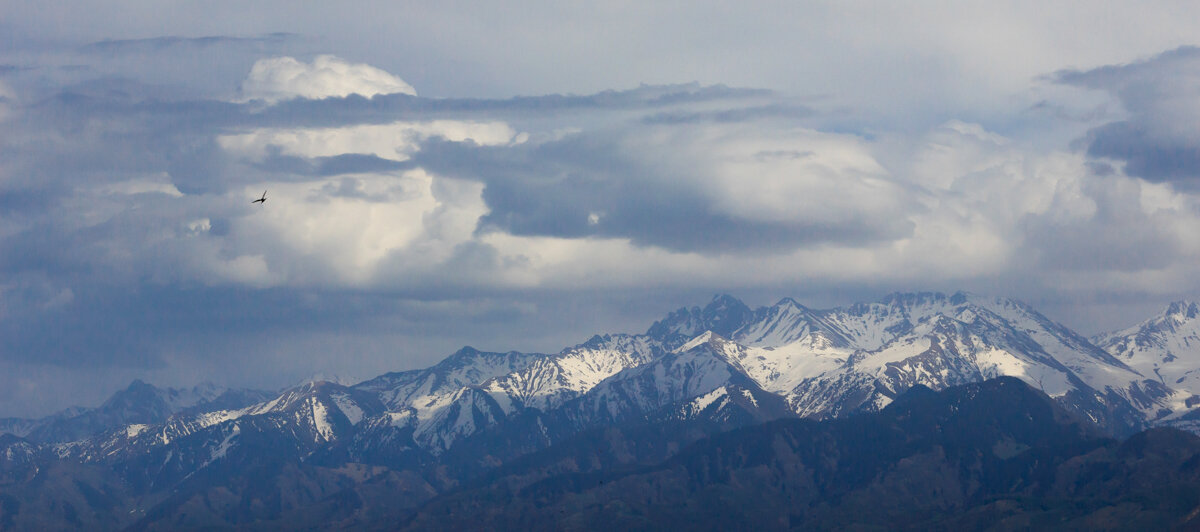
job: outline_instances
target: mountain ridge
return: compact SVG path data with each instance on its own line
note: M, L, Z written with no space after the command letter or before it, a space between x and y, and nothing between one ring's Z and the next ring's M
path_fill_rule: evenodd
M18 439L6 444L27 463L12 462L12 471L54 471L92 475L120 500L174 494L154 504L158 513L127 517L158 522L195 515L189 526L235 526L305 512L354 520L352 508L319 501L338 492L374 509L380 495L399 488L417 498L388 512L408 512L425 500L526 456L565 445L590 445L582 435L610 438L613 446L590 470L657 463L714 434L782 419L845 420L904 407L895 403L999 378L1014 379L1039 392L1055 408L1121 438L1158 425L1200 431L1200 411L1190 392L1138 371L1136 357L1118 349L1108 351L1018 301L961 293L893 293L877 301L827 309L811 309L788 297L754 310L730 295L717 295L706 305L676 309L639 334L603 334L555 353L488 352L467 346L429 368L388 373L349 386L320 380L257 396L211 390L193 403L138 380L99 407L72 416L96 422L75 427L94 431L81 438ZM1189 305L1174 305L1165 314L1174 322L1134 332L1161 342L1116 341L1113 345L1188 347L1195 313ZM238 510L212 502L229 496L230 484L241 497L267 490L288 504ZM298 500L279 489L287 483L321 487ZM1177 366L1200 355L1154 352ZM583 467L576 457L548 468ZM633 434L662 439L657 444L633 441ZM81 497L78 486L54 493ZM105 479L103 471L115 472L119 480ZM268 488L261 478L284 482Z
M1200 398L1189 404L1190 390L1177 390L1160 375L1149 378L1113 354L1016 300L984 297L960 291L949 295L936 292L893 292L876 301L826 309L811 309L786 296L773 305L752 309L733 296L718 293L706 306L682 307L665 315L640 335L618 334L599 335L554 354L483 351L467 346L429 368L387 373L349 387L378 395L391 423L412 425L418 440L441 451L461 436L493 426L523 410L550 411L582 396L606 380L659 359L710 331L738 347L730 362L758 388L785 398L798 415L821 418L880 408L914 383L937 388L1002 375L1015 374L1055 397L1065 397L1097 422L1128 434L1162 418L1182 418ZM171 407L152 386L136 381L93 413L139 393L149 396L140 402L148 413L112 417L59 433L14 422L10 431L43 442L67 442L123 426L158 424L185 410L199 419L215 411L233 411L251 404L253 397L234 398L214 409ZM1169 313L1197 313L1194 303L1172 304ZM1200 380L1200 360L1195 375Z

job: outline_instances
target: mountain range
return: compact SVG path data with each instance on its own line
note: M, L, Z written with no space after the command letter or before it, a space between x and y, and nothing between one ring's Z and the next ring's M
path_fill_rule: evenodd
M1200 419L1200 314L1195 303L1181 302L1132 328L1087 339L1018 301L967 294L906 293L835 309L810 309L791 299L754 310L731 296L717 296L704 307L678 308L640 334L599 335L554 354L479 351L468 346L427 369L390 373L350 386L318 380L275 393L201 386L188 390L163 389L138 381L97 408L73 409L42 419L0 419L0 489L0 528L174 529L216 527L374 527L386 523L438 528L428 520L442 508L457 516L486 516L516 525L523 520L486 505L463 507L463 492L479 500L505 501L499 494L536 485L546 504L593 526L634 523L654 527L662 521L604 521L579 504L612 495L610 491L583 490L577 482L612 478L640 486L657 466L688 477L687 456L706 464L721 433L796 442L813 438L852 442L855 423L883 423L901 440L916 438L942 450L951 444L926 434L909 434L898 416L950 389L959 404L982 382L1002 382L1004 389L1044 399L1053 414L1038 423L1069 427L1055 443L997 436L1004 460L1059 442L1119 453L1116 441L1159 426L1198 431ZM692 480L669 489L661 484L649 502L627 501L625 508L659 516L710 496ZM822 494L801 499L829 512L788 518L799 526L840 523L856 506L834 505ZM795 471L814 468L820 452L792 460L768 453L770 467ZM956 494L956 516L998 492ZM968 467L957 456L929 463L938 468ZM1191 449L1195 441L1182 436L1154 436ZM1011 516L1040 520L1018 501ZM545 514L540 526L571 526ZM884 489L864 480L846 490ZM877 460L874 476L897 464ZM944 518L926 513L913 526ZM812 482L811 473L779 482ZM999 467L976 459L969 468ZM1008 405L993 399L990 408L1003 411Z

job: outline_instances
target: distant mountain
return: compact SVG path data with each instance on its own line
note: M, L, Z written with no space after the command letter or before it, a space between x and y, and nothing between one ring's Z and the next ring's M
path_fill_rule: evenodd
M29 479L39 471L39 466L44 452L37 444L10 434L0 434L0 482L11 482Z
M97 408L67 412L39 420L2 419L14 457L32 456L24 467L14 458L12 471L60 471L66 480L75 472L109 486L115 508L134 512L81 525L187 528L259 526L291 529L309 521L349 526L405 517L432 497L510 475L504 489L521 489L571 471L606 476L618 469L651 467L714 434L784 419L830 420L879 419L872 413L905 411L922 395L1008 376L1039 392L1054 418L1122 438L1159 424L1200 431L1200 402L1188 383L1200 357L1188 351L1197 338L1196 306L1182 303L1133 330L1088 340L1018 301L967 294L909 293L835 309L811 309L789 298L754 310L731 296L717 296L706 306L677 309L639 334L601 334L554 354L482 351L466 347L430 368L385 374L352 386L316 380L275 393L201 386L190 390L161 389L137 380ZM83 488L77 486L20 503L62 507ZM30 480L13 473L0 495L30 488ZM1025 441L1000 454L1035 446ZM1090 443L1103 438L1081 428ZM958 461L943 467L976 467Z
M1096 344L1144 375L1157 380L1164 385L1180 392L1175 404L1162 418L1161 422L1194 430L1200 428L1200 421L1192 411L1193 407L1200 406L1200 308L1195 302L1179 301L1169 305L1162 313L1130 328L1096 336L1093 340Z
M1200 307L1194 302L1180 301L1171 304L1161 314L1130 328L1096 336L1094 342L1134 369L1169 386L1184 390L1194 394L1200 394Z
M23 418L0 418L0 435L7 434L22 437L27 436L30 432L48 421L43 419Z
M131 425L163 423L173 414L188 411L207 411L250 404L264 400L268 397L268 392L240 389L229 389L209 384L201 384L190 389L160 388L136 379L127 388L116 393L99 407L71 409L42 419L24 420L22 424L0 425L0 430L23 436L35 441L46 443L57 443L78 441L109 430L122 429Z

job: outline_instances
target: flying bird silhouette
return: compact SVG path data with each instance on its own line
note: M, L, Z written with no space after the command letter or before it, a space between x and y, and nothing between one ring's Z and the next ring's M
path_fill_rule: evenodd
M266 190L264 190L262 197L251 202L254 203L265 203L266 199Z

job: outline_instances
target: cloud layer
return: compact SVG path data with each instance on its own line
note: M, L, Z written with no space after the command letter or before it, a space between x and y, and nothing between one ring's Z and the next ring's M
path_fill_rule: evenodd
M1200 54L1187 46L1139 59L1116 57L1103 66L1063 70L1060 62L1024 78L1015 62L999 63L1006 77L994 84L962 85L984 74L931 42L905 40L929 65L881 64L878 76L847 89L848 71L870 71L863 64L833 69L829 59L796 58L820 66L799 90L770 90L703 83L640 85L619 80L580 94L506 93L503 82L483 97L420 96L404 79L428 80L444 67L423 67L406 56L383 65L370 52L327 54L326 41L293 34L151 36L115 33L0 52L0 164L0 406L0 416L49 405L66 390L86 389L94 400L136 376L178 385L206 378L242 385L278 386L317 372L363 376L428 364L465 343L488 349L554 350L599 332L639 329L670 308L725 291L763 303L789 294L812 304L841 304L894 290L963 289L1022 297L1086 332L1128 324L1160 301L1196 292L1200 246L1196 176L1200 166L1194 81ZM820 96L820 74L839 81L837 97ZM266 204L249 203L266 189Z

